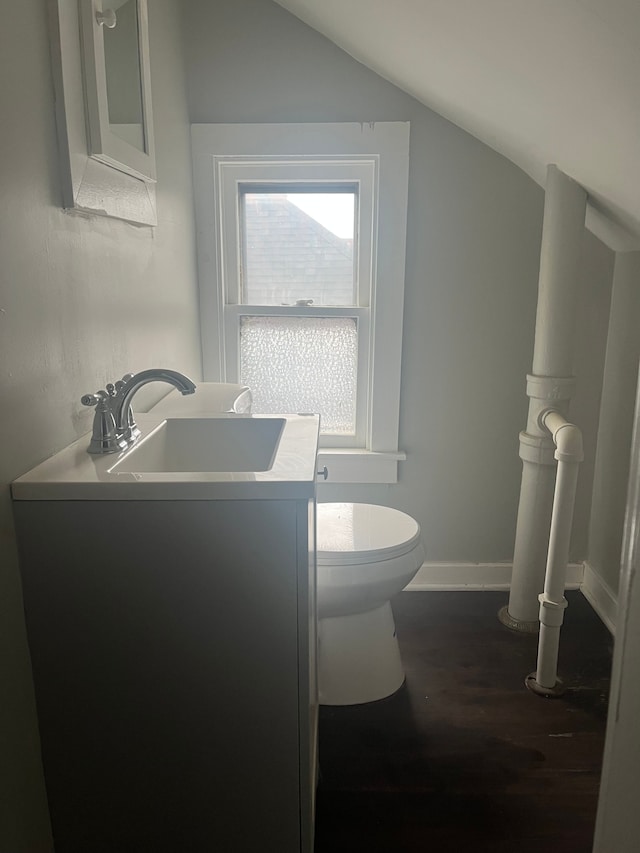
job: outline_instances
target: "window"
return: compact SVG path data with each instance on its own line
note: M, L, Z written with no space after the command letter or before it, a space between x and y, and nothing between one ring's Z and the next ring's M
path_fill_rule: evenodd
M195 125L193 139L204 367L207 381L243 382L253 389L255 412L313 411L321 414L321 462L327 465L333 482L392 482L397 480L398 428L408 153L408 124L386 123L371 125Z

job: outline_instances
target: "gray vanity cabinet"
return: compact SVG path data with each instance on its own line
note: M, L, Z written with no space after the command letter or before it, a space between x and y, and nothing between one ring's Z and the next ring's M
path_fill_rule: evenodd
M314 500L265 500L179 500L121 501L17 500L14 505L19 539L26 616L36 692L43 759L56 853L258 853L307 853L312 850L316 747Z

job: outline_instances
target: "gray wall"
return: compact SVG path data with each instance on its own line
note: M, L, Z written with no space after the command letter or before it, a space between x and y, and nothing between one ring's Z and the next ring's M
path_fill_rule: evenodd
M632 430L640 351L640 252L627 252L616 256L600 420L595 468L592 509L589 531L588 562L614 595L617 591L620 568L622 534L626 504Z
M0 35L0 163L0 358L1 418L0 474L3 485L0 504L0 852L48 851L48 824L41 774L8 483L88 430L93 413L79 404L80 396L129 371L160 365L180 369L198 379L201 373L197 305L189 141L177 0L155 0L150 5L152 71L158 166L158 228L151 229L97 217L79 216L62 212L45 0L22 0L7 7ZM157 385L156 399L168 389Z
M428 560L481 562L511 560L521 471L517 435L526 423L525 374L531 369L543 200L543 191L511 163L373 73L278 6L264 0L187 0L185 6L189 108L191 122L260 122L410 120L411 146L400 445L408 454L396 486L320 487L321 499L359 499L394 505L415 515L423 529ZM581 382L571 411L584 429L587 447L594 453L613 255L590 235L586 235L583 264L584 295L578 326L591 342L578 348L576 368ZM585 557L592 469L587 462L581 474L572 558Z

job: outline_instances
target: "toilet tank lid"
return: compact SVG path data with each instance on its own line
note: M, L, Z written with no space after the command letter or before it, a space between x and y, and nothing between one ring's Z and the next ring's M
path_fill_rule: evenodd
M420 529L418 523L407 514L392 508L370 504L330 502L317 504L317 553L319 562L365 562L369 559L391 559L410 551L420 543Z

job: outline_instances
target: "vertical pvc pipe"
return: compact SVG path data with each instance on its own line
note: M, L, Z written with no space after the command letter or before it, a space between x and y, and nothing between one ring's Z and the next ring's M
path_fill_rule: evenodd
M564 594L571 531L578 473L578 462L559 462L555 497L554 501L544 591L540 597L540 633L537 662L536 679L540 687L550 690L557 687L557 669L560 632L567 603Z
M540 632L536 673L528 676L525 683L534 692L547 696L561 695L563 687L557 676L557 669L560 632L567 603L564 594L579 465L583 458L582 434L576 426L567 422L563 415L553 409L542 415L541 422L552 434L556 446L555 457L558 463L549 539L549 545L543 593L539 595Z
M574 332L578 287L578 275L587 199L585 190L565 175L553 164L548 169L540 263L539 287L532 375L528 376L527 391L530 401L526 430L520 436L520 455L523 461L523 468L509 604L500 614L501 621L512 629L532 632L538 630L538 595L543 587L546 553L546 544L553 499L554 445L539 419L541 414L552 405L556 408L566 406L573 392L573 366Z
M538 656L536 673L529 676L526 683L533 690L532 680L535 679L536 688L534 692L551 695L558 690L557 666L559 651L560 626L549 626L541 622L540 627Z

